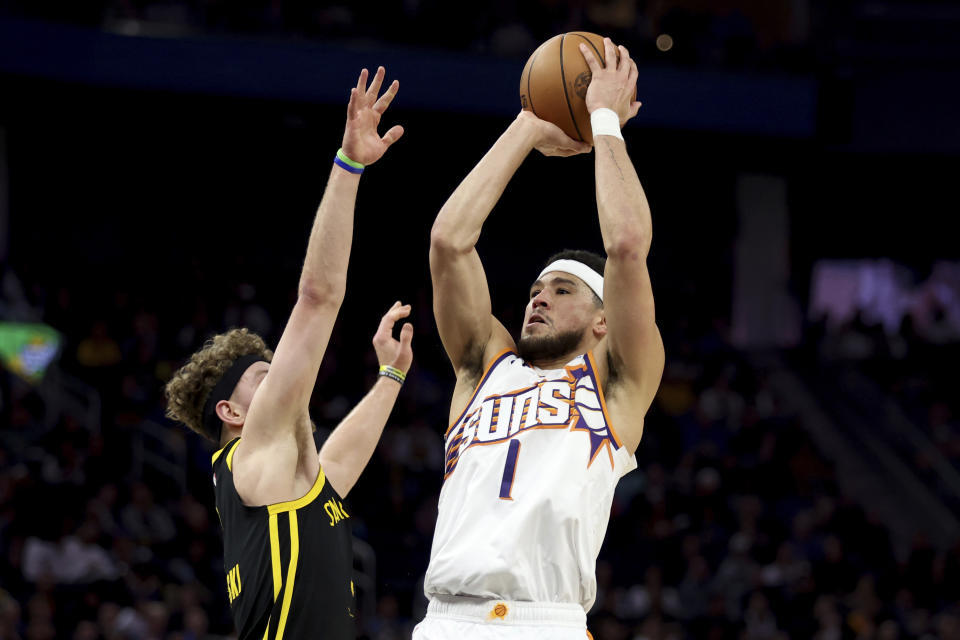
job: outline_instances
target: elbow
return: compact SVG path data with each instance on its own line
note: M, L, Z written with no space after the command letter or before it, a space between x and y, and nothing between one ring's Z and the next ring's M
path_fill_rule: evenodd
M342 303L345 293L345 282L339 285L329 280L307 277L303 277L300 281L297 304L313 307L339 307Z
M621 230L614 238L605 244L605 250L608 258L620 262L646 261L650 245L650 234L637 229Z
M443 223L438 220L434 224L431 230L430 241L430 248L431 254L457 254L467 252L473 248L473 244L464 239L461 233L459 235L451 225Z

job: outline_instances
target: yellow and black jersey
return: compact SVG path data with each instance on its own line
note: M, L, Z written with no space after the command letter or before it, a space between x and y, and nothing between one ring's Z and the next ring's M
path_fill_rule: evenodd
M234 486L232 467L233 454L239 441L238 437L212 456L216 506L223 532L226 587L233 617L240 639L273 640L309 638L338 640L355 638L352 547L349 516L340 497L326 481L322 467L312 488L301 499L265 506L250 507L243 504Z

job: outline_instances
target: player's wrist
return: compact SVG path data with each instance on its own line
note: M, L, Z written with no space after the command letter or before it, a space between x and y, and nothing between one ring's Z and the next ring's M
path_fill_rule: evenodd
M519 129L514 139L517 140L517 144L523 148L527 152L537 149L543 150L544 144L549 147L554 146L556 135L556 127L551 123L538 117L534 114L529 112L525 112L527 115L518 123Z
M530 111L522 110L510 127L519 137L532 144L537 139L538 133L543 123L543 121Z
M382 377L396 382L401 385L405 382L406 374L402 369L389 365L380 365L378 372L378 377Z
M604 135L611 136L619 139L623 142L619 116L613 109L602 107L592 110L590 114L591 128L595 140L597 136Z
M355 160L349 155L345 151L342 146L336 153L333 162L342 169L352 174L359 175L363 173L365 166L364 164Z

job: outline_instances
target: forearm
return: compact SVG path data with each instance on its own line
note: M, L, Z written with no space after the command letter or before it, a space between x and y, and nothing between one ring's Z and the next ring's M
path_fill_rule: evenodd
M617 260L623 257L646 259L652 239L652 223L649 205L638 176L627 152L624 142L612 136L601 135L596 138L595 145L596 194L600 225L605 248L609 258Z
M433 247L441 246L463 251L470 249L476 244L483 224L502 194L506 186L533 147L535 131L529 122L517 118L512 123L483 158L462 182L443 206L435 221L431 238Z
M299 285L299 293L302 298L339 302L343 297L346 285L346 274L352 241L354 210L360 176L333 166L311 230Z
M328 479L335 490L343 497L351 490L372 456L400 391L401 385L391 379L380 377L367 394L341 422L327 439L320 452L320 462Z

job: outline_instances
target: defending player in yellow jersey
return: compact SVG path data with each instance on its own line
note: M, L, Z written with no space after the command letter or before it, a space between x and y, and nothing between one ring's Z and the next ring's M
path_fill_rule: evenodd
M240 639L355 638L352 548L349 510L342 503L370 459L412 360L412 325L405 324L397 341L392 334L394 323L410 314L410 307L396 302L382 319L373 343L381 366L379 380L318 449L308 408L318 373L344 294L353 230L354 207L364 165L376 163L404 131L397 125L381 137L377 130L381 117L399 89L396 80L380 95L385 72L381 66L370 82L365 68L351 92L342 148L336 156L309 238L296 301L274 354L259 336L239 328L213 338L181 368L167 385L168 415L220 445L212 461L216 503L224 537L225 586Z

